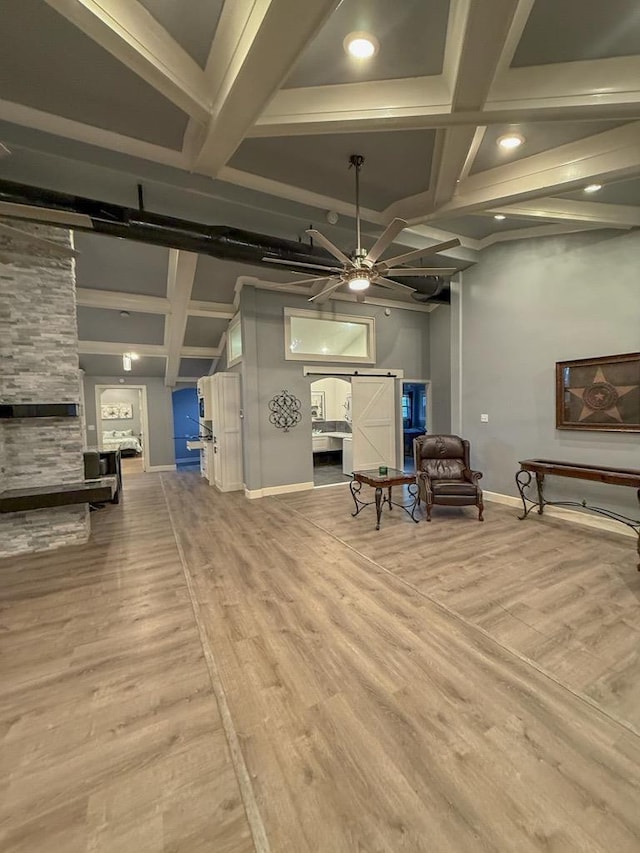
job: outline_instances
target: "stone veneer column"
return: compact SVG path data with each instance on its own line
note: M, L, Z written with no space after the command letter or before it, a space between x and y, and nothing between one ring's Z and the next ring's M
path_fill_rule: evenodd
M0 253L7 263L0 263L0 403L80 402L75 286L75 260L53 257L46 249L21 243L0 234ZM83 467L81 422L79 418L30 418L0 421L0 490L80 481L84 478ZM85 504L0 515L0 556L48 549L85 541L89 534L89 510ZM3 219L9 225L66 246L72 246L71 233L66 230Z

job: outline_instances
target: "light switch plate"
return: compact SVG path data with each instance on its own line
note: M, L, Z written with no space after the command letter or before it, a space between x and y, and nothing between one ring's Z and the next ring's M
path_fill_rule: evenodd
M489 418L488 414L481 414L481 415L480 419L482 423L488 423L489 419Z

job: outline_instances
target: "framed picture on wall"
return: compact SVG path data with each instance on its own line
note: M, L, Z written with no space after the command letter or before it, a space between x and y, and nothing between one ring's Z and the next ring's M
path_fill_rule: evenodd
M311 412L312 420L325 420L325 391L320 391L318 392L311 392Z
M621 431L640 432L640 353L616 355L556 362L556 429L605 431Z
M133 407L131 403L125 402L118 402L120 403L104 404L101 407L101 417L103 420L110 419L133 419Z

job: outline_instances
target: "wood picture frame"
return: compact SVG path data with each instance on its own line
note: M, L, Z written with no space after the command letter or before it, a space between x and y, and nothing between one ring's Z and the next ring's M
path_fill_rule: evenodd
M556 429L627 432L640 432L640 352L556 362Z

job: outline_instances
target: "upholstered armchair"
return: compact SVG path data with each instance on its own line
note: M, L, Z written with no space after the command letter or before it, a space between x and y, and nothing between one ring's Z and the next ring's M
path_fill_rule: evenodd
M482 491L478 483L483 474L470 469L470 447L469 442L455 435L422 435L413 440L414 452L418 490L418 502L424 501L427 521L431 521L431 511L434 504L453 506L461 506L474 505L478 507L479 521L483 521L483 502Z

